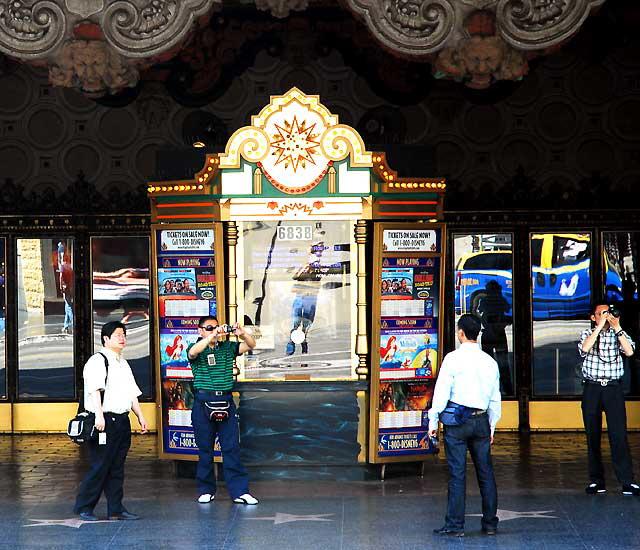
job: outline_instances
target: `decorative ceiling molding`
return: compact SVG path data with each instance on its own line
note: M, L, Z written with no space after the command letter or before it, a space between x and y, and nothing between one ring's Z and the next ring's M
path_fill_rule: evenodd
M0 0L0 51L13 58L49 67L53 84L78 88L82 92L97 96L113 93L137 83L139 69L161 60L165 60L175 55L199 19L209 13L221 0Z

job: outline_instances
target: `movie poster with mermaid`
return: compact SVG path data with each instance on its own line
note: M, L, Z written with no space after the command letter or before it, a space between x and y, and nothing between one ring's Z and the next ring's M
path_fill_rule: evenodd
M167 329L160 332L160 359L163 378L183 378L192 379L192 374L188 360L186 351L189 345L196 342L198 338L198 333L192 329L177 329Z
M438 339L437 330L428 328L411 328L409 329L390 328L380 330L380 379L398 379L429 378L434 376L437 366L437 359Z

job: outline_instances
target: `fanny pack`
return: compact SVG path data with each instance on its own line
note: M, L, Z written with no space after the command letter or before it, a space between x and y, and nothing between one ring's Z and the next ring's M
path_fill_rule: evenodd
M231 405L230 401L203 401L204 406L207 411L208 415L210 421L222 421L226 420L229 416L230 409Z
M453 426L459 426L464 424L472 415L475 409L449 401L445 409L439 414L439 419L444 425Z

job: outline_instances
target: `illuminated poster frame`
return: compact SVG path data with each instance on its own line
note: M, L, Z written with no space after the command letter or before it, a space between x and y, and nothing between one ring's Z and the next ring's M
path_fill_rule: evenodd
M370 413L369 463L418 461L439 451L429 439L427 412L430 407L438 369L442 359L443 313L446 229L444 224L376 222L374 226L374 239L371 343L372 347Z
M223 228L219 221L205 224L152 224L153 273L150 277L153 291L155 344L154 354L157 376L159 452L159 457L165 459L197 460L197 448L190 421L190 410L193 394L192 377L186 356L187 345L197 338L197 319L202 315L215 315L221 324L226 322ZM216 440L215 461L221 461L221 454ZM168 288L173 284L174 291L165 291L165 283ZM176 401L176 407L170 407L170 400ZM175 290L179 278L181 282L179 290ZM185 291L185 280L190 281Z

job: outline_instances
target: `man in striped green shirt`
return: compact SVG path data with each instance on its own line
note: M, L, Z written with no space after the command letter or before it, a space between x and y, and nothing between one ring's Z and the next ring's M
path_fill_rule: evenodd
M188 347L187 352L194 378L195 399L192 411L192 423L199 452L199 459L196 474L196 479L199 492L198 503L208 503L215 498L216 486L214 471L214 441L217 433L223 456L223 473L230 496L235 503L246 504L257 504L258 500L248 493L248 476L240 460L239 429L235 406L232 395L233 379L233 364L236 357L255 347L255 339L237 323L232 326L233 334L242 341L234 342L227 340L227 334L219 324L216 317L200 317L198 325L200 339ZM214 401L227 407L228 417L221 419L213 418L211 407Z

